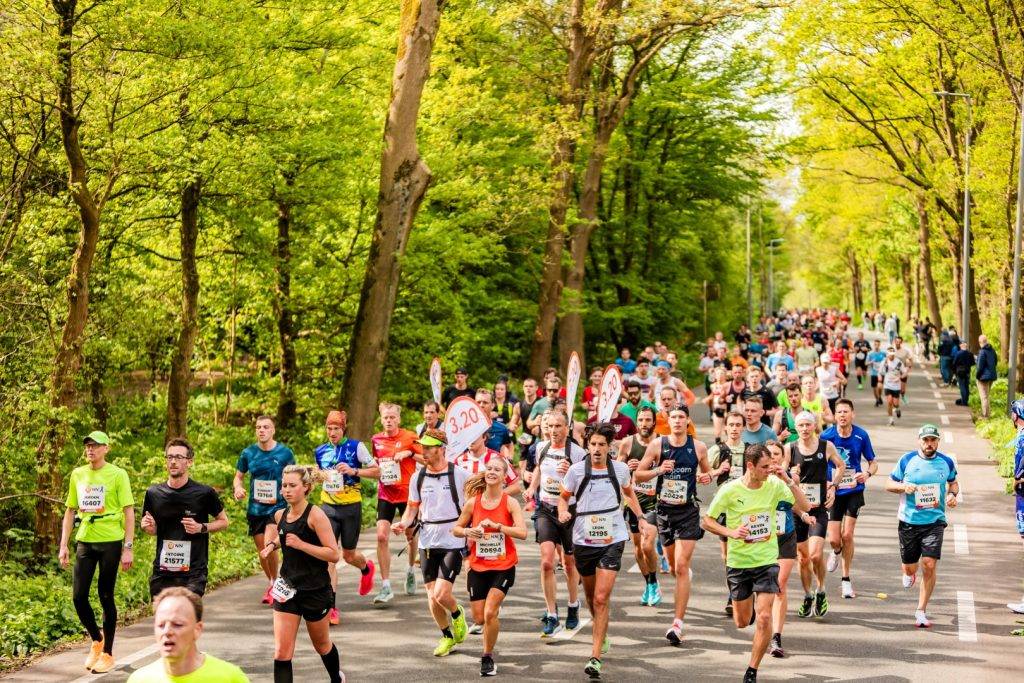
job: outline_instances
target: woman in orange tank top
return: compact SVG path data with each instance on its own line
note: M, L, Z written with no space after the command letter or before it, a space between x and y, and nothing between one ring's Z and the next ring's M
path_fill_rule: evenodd
M481 660L481 676L496 676L497 668L492 657L499 630L499 611L508 591L514 583L518 557L513 539L526 540L527 530L520 503L503 492L508 463L505 458L492 458L483 472L472 476L465 484L466 504L453 528L453 535L469 539L469 561L468 586L473 616L476 624L483 624L483 654Z

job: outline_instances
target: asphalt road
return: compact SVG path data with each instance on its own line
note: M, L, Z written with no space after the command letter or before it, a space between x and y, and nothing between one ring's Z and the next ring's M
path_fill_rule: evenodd
M857 530L857 549L852 576L858 598L842 600L838 573L827 576L832 611L824 618L797 619L793 597L784 635L786 659L765 658L760 671L761 680L852 681L1018 681L1024 662L1024 641L1008 634L1020 625L1004 604L1021 596L1022 548L1015 530L1013 505L989 458L988 443L975 436L967 409L954 406L954 390L936 388L937 370L916 368L910 382L910 400L897 427L887 427L883 408L874 408L868 388L848 392L858 406L857 423L869 430L880 461L880 473L887 476L897 456L915 447L917 428L924 422L938 423L944 432L941 450L957 457L964 496L963 505L950 513L936 591L929 612L935 626L927 631L914 628L916 588L908 594L901 590L896 532L897 496L883 492L881 478L872 479ZM682 646L669 647L663 636L671 621L672 585L663 582L664 602L657 608L639 606L642 579L629 552L613 594L610 653L605 657L604 680L740 680L746 666L752 631L736 629L723 611L726 589L717 538L706 537L694 555L694 585ZM471 636L447 659L430 656L439 634L428 614L422 589L412 598L401 592L387 608L378 609L356 594L357 573L346 566L340 570L341 625L332 628L348 681L459 681L479 678L480 636ZM585 680L582 669L589 655L590 625L553 639L540 639L541 601L537 545L521 542L517 582L505 604L496 655L501 678L524 680ZM206 599L207 629L202 641L204 651L239 664L254 681L272 681L273 642L271 609L259 603L265 581L259 576L213 591ZM149 620L119 631L115 651L119 667L105 676L84 671L85 644L44 658L7 678L12 681L123 681L136 668L156 658ZM324 668L301 631L294 661L296 680L325 680ZM359 546L367 551L376 548L372 534L364 534ZM792 597L801 595L796 571L788 584ZM560 579L560 611L564 614L564 585ZM713 492L709 487L700 494L706 505ZM465 600L464 579L460 577L458 594ZM404 556L395 565L404 570Z

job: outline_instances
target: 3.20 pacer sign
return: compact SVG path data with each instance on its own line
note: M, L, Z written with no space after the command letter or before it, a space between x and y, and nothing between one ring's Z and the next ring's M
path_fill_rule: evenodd
M617 365L613 364L605 368L600 387L597 420L603 422L610 420L622 392L623 386L621 371Z
M487 431L491 425L490 416L486 414L476 401L463 395L453 400L446 410L444 425L447 441L446 456L450 462L468 449L470 444Z

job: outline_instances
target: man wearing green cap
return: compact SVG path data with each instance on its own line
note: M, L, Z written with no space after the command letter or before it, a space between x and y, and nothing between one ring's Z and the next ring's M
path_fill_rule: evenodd
M951 457L938 452L939 430L934 424L925 424L920 428L918 449L905 454L898 460L885 487L887 491L900 494L898 534L903 574L903 587L909 590L917 581L917 569L920 562L923 572L915 618L917 627L926 628L932 626L925 613L936 582L936 565L940 558L946 519L945 510L956 506L959 487L955 463Z
M122 469L105 461L110 448L110 439L103 431L93 431L83 439L85 457L89 463L73 470L70 477L58 556L61 567L69 566L69 542L76 515L81 521L75 538L77 542L73 581L73 601L78 616L93 642L84 666L95 673L107 673L115 667L112 652L117 615L114 593L119 564L124 571L131 567L133 560L133 542L135 522L134 501L127 473ZM89 599L89 591L98 566L99 572L97 591L103 614L102 635Z

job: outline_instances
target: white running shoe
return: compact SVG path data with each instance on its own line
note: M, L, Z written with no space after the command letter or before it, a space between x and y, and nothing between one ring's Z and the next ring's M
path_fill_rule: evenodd
M1017 614L1024 614L1024 599L1021 603L1008 603L1007 606L1011 611Z
M841 583L842 597L845 599L852 599L856 597L856 595L852 587L852 582L844 579Z
M916 573L913 575L902 575L902 584L905 589L910 589L915 583L917 578Z
M829 573L834 572L838 568L841 555L841 551L832 551L828 558L827 563L827 569Z
M926 615L925 611L921 610L916 610L915 613L916 626L919 628L928 628L932 626L932 624Z

